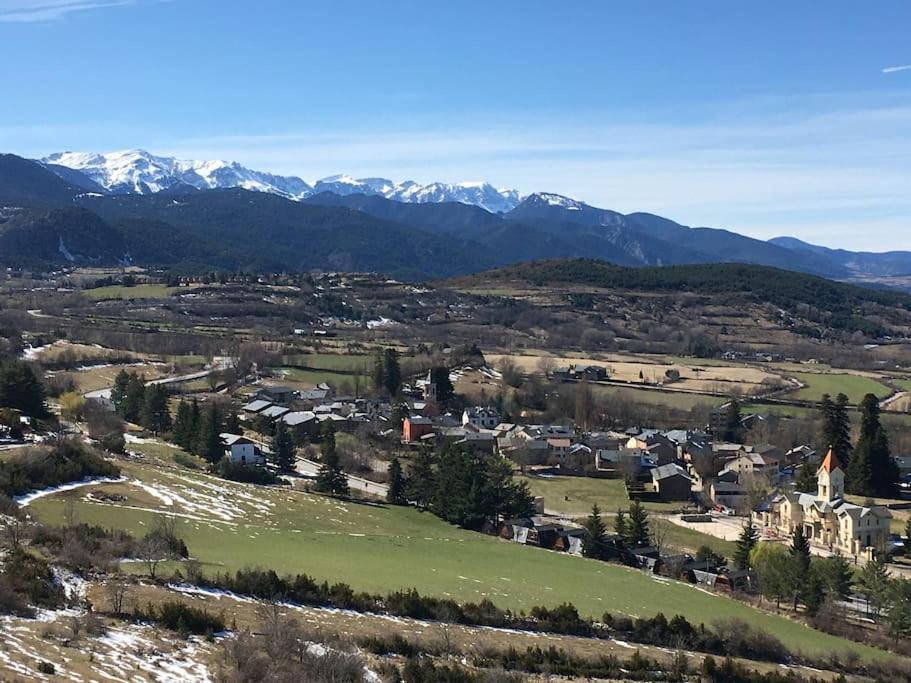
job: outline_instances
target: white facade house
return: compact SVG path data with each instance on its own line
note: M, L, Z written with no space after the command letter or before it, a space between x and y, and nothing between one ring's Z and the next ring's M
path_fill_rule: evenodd
M473 427L481 429L495 429L500 422L500 417L499 413L495 408L489 407L469 407L463 413L462 420L462 424L466 426L470 425Z
M244 465L260 465L265 463L265 458L253 441L241 435L226 433L221 433L220 437L225 446L225 455L230 458L233 462Z

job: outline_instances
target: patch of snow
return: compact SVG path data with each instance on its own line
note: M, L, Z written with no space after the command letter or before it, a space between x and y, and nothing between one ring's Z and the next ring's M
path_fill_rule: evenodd
M106 483L119 483L128 480L124 475L120 477L102 477L82 480L77 482L72 482L49 488L32 492L18 496L13 499L20 507L25 507L35 500L46 496L77 489L82 487Z

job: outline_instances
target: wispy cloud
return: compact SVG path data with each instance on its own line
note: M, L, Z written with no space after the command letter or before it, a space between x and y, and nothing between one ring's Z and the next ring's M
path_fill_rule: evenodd
M0 0L0 22L19 22L23 23L53 21L62 19L69 13L88 10L108 8L135 4L136 0Z
M899 65L886 67L882 69L882 73L887 74L911 70L911 64L904 65Z

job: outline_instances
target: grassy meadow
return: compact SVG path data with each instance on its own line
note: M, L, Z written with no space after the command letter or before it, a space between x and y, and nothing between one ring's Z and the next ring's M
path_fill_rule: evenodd
M791 374L804 384L804 388L788 394L788 398L799 400L818 402L825 393L834 396L840 393L845 393L848 397L851 404L855 405L859 403L867 393L872 393L882 399L893 392L888 386L869 377L853 374L796 372Z
M253 566L270 567L279 572L305 572L319 579L349 582L355 589L381 592L413 586L423 593L448 596L461 601L477 601L487 598L504 607L527 610L536 604L556 605L569 600L591 617L610 611L642 616L680 613L699 623L735 616L775 634L794 648L818 654L851 648L875 657L883 654L815 631L802 625L680 582L671 581L624 567L536 549L453 527L431 515L411 509L342 501L283 488L266 488L229 482L174 465L168 447L135 443L129 447L145 454L143 459L122 462L126 482L94 486L36 499L28 509L42 522L61 523L70 496L80 521L124 529L140 536L152 527L158 515L174 516L192 555L201 561L204 570L211 573ZM125 499L114 502L91 499L93 490L122 494Z

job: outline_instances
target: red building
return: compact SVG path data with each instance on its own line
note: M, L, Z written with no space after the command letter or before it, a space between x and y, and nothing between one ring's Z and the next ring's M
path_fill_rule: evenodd
M408 416L403 421L403 440L406 442L413 442L418 440L423 436L432 433L432 422L429 418L418 416Z

